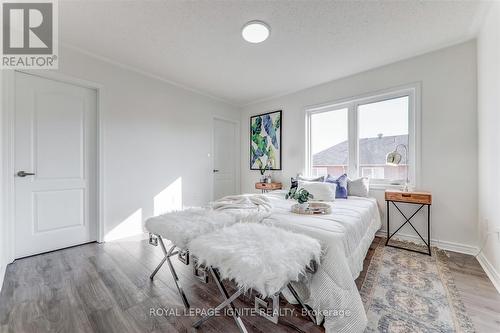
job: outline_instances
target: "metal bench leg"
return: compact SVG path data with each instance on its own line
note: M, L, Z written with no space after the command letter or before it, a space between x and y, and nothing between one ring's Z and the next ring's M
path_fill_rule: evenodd
M155 234L155 243L151 241L152 238L150 233L150 245L151 244L157 247L158 242L160 243L164 257L155 269L150 276L150 279L153 280L155 275L156 275L159 270L163 265L169 256L169 252L170 253L170 257L178 253L177 251L175 252L171 252L174 248L175 250L175 245L172 246L168 252L167 252L161 236L156 236Z
M155 269L150 276L150 279L153 280L155 275L156 275L159 270L165 262L167 258L168 257L164 257L159 264Z
M200 265L199 262L198 258L196 256L192 256L193 274L195 277L205 284L208 283L208 269L204 266L206 265Z
M255 309L258 314L263 317L276 324L278 324L279 318L279 296L280 292L276 294L271 296L272 306L273 313L270 315L265 312L265 309L267 309L268 303L263 299L259 297L255 296ZM308 316L313 323L316 324L316 320L312 312L302 300L296 291L290 283L286 287L288 288L294 297L301 306L307 312Z
M178 254L178 251L173 252L176 246L174 245L167 251L162 238L158 236L159 243L163 253L164 253L164 257L160 263L155 269L151 275L149 279L153 279L154 277L165 262L166 261L168 265L178 291L181 298L186 309L190 309L190 306L186 296L179 282L179 279L174 267L170 259L171 256Z
M280 292L277 293L269 297L272 303L272 315L270 315L265 311L267 311L268 303L262 298L258 296L255 297L254 304L255 309L257 314L274 323L274 324L278 324L279 318L279 296Z
M248 333L248 332L239 315L234 306L233 301L237 298L243 293L243 289L240 289L231 296L227 293L227 291L223 285L219 275L217 271L211 267L209 269L219 289L225 300L217 306L211 314L204 317L199 320L192 325L194 328L198 328L206 321L214 317L216 313L228 305L232 311L233 317L238 327L240 333Z
M287 286L290 291L294 297L299 303L304 310L306 310L309 317L314 324L316 324L316 319L313 314L311 310L308 308L307 307L291 284L290 282Z

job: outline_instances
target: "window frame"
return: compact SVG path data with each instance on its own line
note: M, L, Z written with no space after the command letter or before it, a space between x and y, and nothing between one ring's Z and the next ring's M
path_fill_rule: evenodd
M414 186L418 186L420 162L420 82L376 92L361 95L336 101L311 106L305 108L306 140L306 165L305 169L308 174L312 173L311 134L311 116L315 114L333 111L348 108L348 144L349 148L348 169L348 176L351 178L359 178L361 171L359 165L358 107L362 105L394 99L408 96L408 161L408 173L410 185ZM370 187L374 189L384 189L394 186L400 186L405 182L385 179L370 179Z

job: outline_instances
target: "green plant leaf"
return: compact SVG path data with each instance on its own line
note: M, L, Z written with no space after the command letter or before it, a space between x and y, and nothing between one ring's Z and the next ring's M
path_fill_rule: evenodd
M273 126L275 130L279 129L281 125L281 119L280 115L281 115L279 112L274 121L274 122Z
M276 159L275 152L272 145L270 145L268 150L267 153L268 161L271 161L271 168L274 169L276 168Z
M256 118L252 121L251 128L252 136L255 135L260 135L262 128L262 119L259 115L259 117L254 117Z
M255 144L259 150L265 153L267 150L268 140L267 142L267 137L262 136L259 134L254 134L256 135L252 135L252 142L255 143Z
M291 188L286 196L286 200L287 198L293 199L297 201L301 204L308 202L309 199L314 197L308 191L302 188L301 189L293 188Z
M260 171L261 175L265 174L264 173L263 171L265 171L263 162L262 161L259 157L256 161L256 163Z

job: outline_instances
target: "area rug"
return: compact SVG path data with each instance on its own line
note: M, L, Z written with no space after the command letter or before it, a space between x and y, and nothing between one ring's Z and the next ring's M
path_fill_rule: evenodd
M360 292L364 303L368 319L368 326L365 332L385 332L389 333L412 332L418 333L439 332L474 332L473 324L467 314L459 293L452 278L452 274L447 264L448 258L445 251L433 247L431 256L384 246L385 239L375 250ZM405 242L398 242L400 246L416 248L416 244Z

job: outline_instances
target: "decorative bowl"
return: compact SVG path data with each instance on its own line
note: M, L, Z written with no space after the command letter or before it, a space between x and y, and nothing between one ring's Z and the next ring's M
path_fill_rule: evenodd
M311 202L306 206L308 207L305 207L299 204L295 204L291 207L291 211L294 213L298 214L311 215L326 215L331 213L331 207L330 205L326 203L315 202Z

